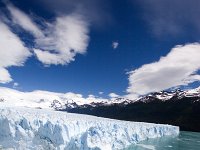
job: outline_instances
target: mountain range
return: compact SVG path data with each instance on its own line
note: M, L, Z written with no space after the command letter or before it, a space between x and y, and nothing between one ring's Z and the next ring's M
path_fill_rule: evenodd
M42 109L50 109L58 111L63 111L73 113L87 114L102 117L121 120L132 121L147 122L154 123L169 124L179 126L181 130L194 131L200 131L200 87L195 89L185 90L184 91L179 89L178 90L168 91L155 92L138 98L134 100L128 99L124 97L118 97L109 99L97 98L82 98L79 94L67 93L63 94L44 91L22 92L12 89L0 87L0 106L19 106L35 108Z
M77 113L86 114L115 119L131 121L152 122L157 123L170 124L174 125L179 126L181 130L194 131L200 132L200 88L195 88L197 89L182 91L183 90L167 91L156 92L145 96L143 96L134 101L124 98L118 98L112 99L109 103L108 101L104 102L96 102L98 103L93 102L89 104L78 105L74 102L72 103L68 103L65 105L65 109L59 109L53 105L55 109L69 112L73 113Z

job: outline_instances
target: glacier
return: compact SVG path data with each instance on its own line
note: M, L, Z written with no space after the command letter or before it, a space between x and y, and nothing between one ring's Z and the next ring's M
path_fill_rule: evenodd
M175 126L158 124L138 122L121 121L112 119L108 119L99 117L78 114L74 114L63 112L55 111L47 109L37 109L21 107L6 107L0 106L0 149L35 150L109 150L122 149L126 148L131 145L150 138L155 138L165 136L177 136L179 133L179 127Z

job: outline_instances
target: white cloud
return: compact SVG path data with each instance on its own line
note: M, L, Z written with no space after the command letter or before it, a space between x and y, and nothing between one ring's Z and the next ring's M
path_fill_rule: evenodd
M181 45L177 46L171 50L167 56L163 57L161 57L159 61L141 66L141 67L135 70L130 72L129 77L129 86L127 90L127 91L130 95L139 94L139 95L148 93L167 89L173 87L183 85L187 85L192 82L200 80L200 75L197 74L197 72L200 68L200 44L198 43L192 43L194 44L189 44L182 46Z
M69 63L75 59L76 54L84 54L87 48L89 40L88 32L89 32L87 20L86 22L80 15L76 14L72 14L65 16L57 17L55 22L50 23L43 21L43 25L46 25L46 29L41 30L37 24L26 14L14 6L10 3L6 3L8 9L10 13L11 20L7 19L6 23L13 23L19 26L34 36L35 44L33 50L38 59L46 65L56 64L54 65L60 64L64 65ZM31 55L30 51L26 48L24 44L16 34L12 32L10 28L4 23L0 21L0 66L0 83L7 83L13 80L7 69L7 68L11 66L23 66L23 65L27 58Z
M55 23L51 24L47 30L49 31L45 33L47 34L45 38L37 38L36 41L36 46L39 48L34 50L35 53L38 59L45 64L49 65L52 64L63 64L61 65L67 64L74 60L75 55L78 54L84 54L86 51L88 45L89 39L88 32L88 26L87 22L84 21L81 16L72 14L72 15L57 18Z
M105 92L100 91L99 94L100 95L101 95Z
M43 25L46 25L45 29L41 30L35 22L26 14L12 5L8 3L7 7L11 14L12 19L14 23L20 26L25 30L29 32L34 35L35 39L34 38L35 41L34 52L39 61L46 65L50 65L52 64L56 65L60 64L64 65L69 63L75 59L76 54L83 54L86 52L89 41L89 37L88 35L89 31L88 26L89 28L88 22L80 15L76 13L71 14L62 16L55 18L55 22L44 22L43 20Z
M73 60L73 57L71 53L70 57L66 54L57 54L51 53L48 51L43 51L39 49L34 49L34 53L35 53L39 61L40 60L43 64L48 65L53 64L57 65L60 64L64 65L64 64L68 63Z
M31 54L28 49L24 46L24 43L20 40L18 36L17 36L12 32L10 30L8 26L1 22L0 23L0 62L0 83L6 83L12 81L12 79L7 69L8 67L13 66L23 66L23 65L26 60Z
M15 82L13 84L13 88L17 88L19 85L19 83Z
M114 93L110 93L108 96L111 98L115 98L120 96Z
M87 98L95 98L95 96L91 94L87 96L89 97Z
M8 71L9 70L4 69L6 68L1 68L0 66L0 83L7 83L11 81L12 81L12 79Z
M119 42L113 42L112 45L113 49L117 49L119 45Z

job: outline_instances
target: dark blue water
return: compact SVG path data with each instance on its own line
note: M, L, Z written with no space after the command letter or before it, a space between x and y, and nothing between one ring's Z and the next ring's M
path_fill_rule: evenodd
M179 135L180 136L174 137L163 137L161 138L149 139L145 141L141 142L136 145L133 145L131 146L127 149L125 150L200 150L200 132L189 132L181 131Z

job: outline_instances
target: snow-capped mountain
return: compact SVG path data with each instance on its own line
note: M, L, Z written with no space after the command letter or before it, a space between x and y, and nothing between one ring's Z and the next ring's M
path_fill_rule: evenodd
M137 99L133 100L128 99L125 97L120 97L108 99L97 98L91 96L87 98L83 98L80 94L68 93L63 94L44 91L22 92L15 90L7 88L0 87L0 106L5 107L23 107L55 110L64 111L74 113L94 115L96 116L115 119L131 121L136 121L149 122L156 123L169 124L180 126L181 130L197 131L200 132L200 87L195 89L181 91L183 90L165 91L157 92L142 96Z
M44 109L38 109L19 107L0 107L0 149L35 150L54 150L58 149L63 150L109 150L122 149L126 148L132 144L136 144L140 141L150 138L153 138L167 136L177 136L179 133L179 127L168 125L154 124L150 123L134 122L122 121L91 116L78 114L72 114L64 112L61 112Z
M86 104L81 106L75 105L77 106L72 108L68 107L61 111L66 111L74 113L88 114L97 116L110 118L123 120L132 121L152 122L157 123L170 124L180 126L181 131L182 130L195 131L200 132L200 88L195 89L183 91L179 90L167 92L167 91L151 93L151 94L141 97L134 101L124 98L114 99L119 103L111 103L113 102L108 103L104 102L105 103L96 103L92 105Z
M156 92L143 96L140 97L134 100L131 100L125 97L120 97L114 98L107 100L97 101L99 102L94 101L90 103L79 105L74 101L73 100L70 104L69 102L65 105L66 107L64 108L72 109L70 108L80 107L84 107L89 105L93 107L96 107L110 105L127 105L132 103L141 102L147 103L156 100L164 101L171 100L179 100L185 97L199 97L200 99L200 87L198 87L198 88L190 90L187 90L183 91L179 89L174 91L166 91Z
M110 99L105 99L101 101L91 101L93 102L83 104L83 103L80 105L74 101L72 100L70 103L69 101L65 104L65 108L67 108L84 107L89 105L93 107L98 107L104 105L126 105L137 102L143 102L147 103L152 101L156 99L161 101L165 101L173 99L175 100L179 100L185 97L200 97L200 87L198 87L198 88L190 90L187 90L183 91L179 89L174 91L166 91L156 92L143 96L140 97L134 100L129 99L125 97L118 97ZM57 109L59 109L58 107Z
M59 93L44 91L23 92L16 90L3 87L0 87L0 105L9 106L19 106L35 108L55 109L59 109L64 108L67 106L72 108L76 106L81 106L85 104L91 104L91 106L93 102L98 103L103 102L101 101L106 101L106 99L90 97L86 98L83 98L82 95L78 94L70 93Z
M22 92L12 89L1 87L0 88L0 105L2 104L8 106L21 106L37 108L55 109L56 110L71 109L79 107L83 107L83 108L88 106L95 107L113 105L126 105L137 102L143 102L147 103L152 101L156 99L156 100L165 101L173 99L175 100L179 100L185 97L200 97L200 87L199 87L195 89L182 91L183 90L168 91L164 91L152 93L144 96L142 96L134 100L131 100L125 97L118 97L109 99L97 98L93 97L83 98L81 95L72 93L64 93L66 94L44 91Z
M136 100L139 101L148 102L152 100L157 99L163 101L169 100L174 98L175 99L180 99L184 97L200 97L200 87L198 87L198 88L190 90L186 90L184 91L179 89L174 91L164 91L152 93L146 96L144 96Z

